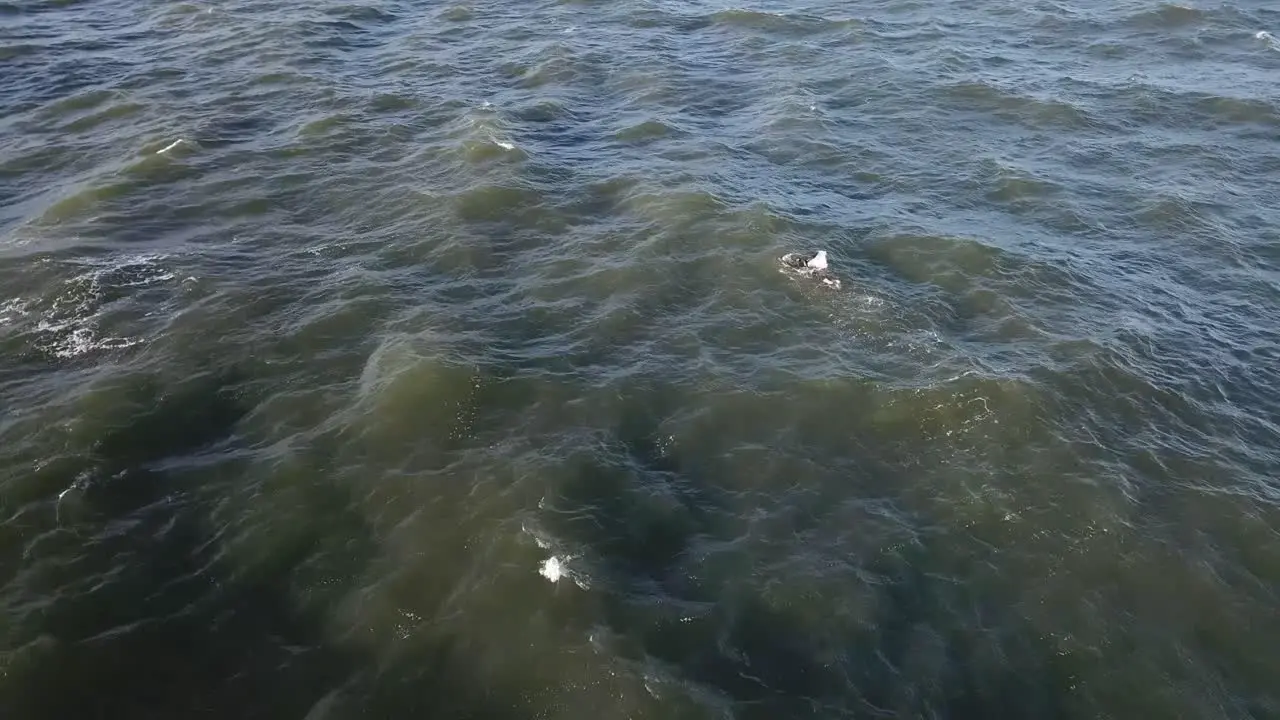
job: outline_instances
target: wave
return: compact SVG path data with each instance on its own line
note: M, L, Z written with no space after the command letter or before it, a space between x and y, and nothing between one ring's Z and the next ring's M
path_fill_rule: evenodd
M1113 106L1129 113L1135 123L1152 123L1167 127L1203 128L1207 125L1222 125L1280 127L1280 104L1268 99L1222 95L1198 90L1184 90L1146 84L1135 84L1116 94Z
M1135 13L1125 19L1126 24L1136 27L1163 30L1193 26L1207 21L1212 17L1212 13L1193 6L1175 3L1163 3L1155 7Z
M1086 129L1104 127L1104 122L1090 111L1065 99L1039 97L985 82L977 81L964 81L944 87L946 100L952 109L963 112L983 111L1031 127L1045 127L1069 129Z
M834 19L799 13L778 13L748 9L730 9L713 13L708 17L712 24L720 26L756 30L785 35L804 36L855 30L863 26L859 20L848 18Z
M862 21L852 18L840 18L836 19L801 13L777 13L760 10L734 8L703 14L671 12L649 8L629 13L628 20L632 27L644 29L653 28L666 28L682 32L695 32L718 28L735 31L747 31L787 37L803 37L854 32L863 26Z

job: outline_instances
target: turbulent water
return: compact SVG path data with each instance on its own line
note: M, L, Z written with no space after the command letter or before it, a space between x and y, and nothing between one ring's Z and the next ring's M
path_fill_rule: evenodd
M1280 6L1269 0L757 1L310 2L0 1L0 714L3 718L500 718L1280 718ZM827 249L839 290L782 270L782 253Z

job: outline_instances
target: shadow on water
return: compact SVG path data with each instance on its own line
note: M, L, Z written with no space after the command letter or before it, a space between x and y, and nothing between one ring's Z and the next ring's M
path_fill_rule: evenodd
M864 564L855 584L772 593L740 547L723 554L731 567L708 571L707 547L728 547L744 541L731 508L731 485L710 454L684 453L663 445L661 402L640 404L622 417L603 445L610 450L581 463L560 488L551 521L555 534L582 548L600 614L622 645L621 655L683 688L701 709L691 712L746 719L824 717L1063 718L1070 713L1073 672L998 590L958 576L946 544L958 539L943 535ZM841 590L872 598L863 612L847 610ZM892 485L893 476L872 480Z
M366 654L341 645L325 635L324 615L344 587L305 602L299 599L298 586L316 569L306 567L327 532L347 537L348 563L362 563L375 552L368 531L340 491L317 480L315 512L325 516L249 569L231 566L220 554L221 539L210 521L210 510L199 503L200 482L235 482L235 471L216 478L174 468L195 457L218 457L236 442L235 427L251 406L244 377L224 374L189 380L176 389L145 385L136 392L143 408L116 427L103 429L85 466L69 474L80 478L76 532L69 560L44 563L28 606L41 606L20 620L22 642L0 655L0 717L15 720L66 718L278 718L409 717L510 718L518 702L492 706L492 688L476 688L463 657L446 641L422 651L413 664L383 670Z

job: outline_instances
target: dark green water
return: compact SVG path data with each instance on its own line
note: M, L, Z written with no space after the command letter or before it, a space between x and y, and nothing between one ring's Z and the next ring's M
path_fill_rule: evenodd
M1280 39L1280 7L1268 0L972 2L872 1L364 2L0 2L0 718L546 718L1280 718ZM839 292L778 271L784 251L828 249Z

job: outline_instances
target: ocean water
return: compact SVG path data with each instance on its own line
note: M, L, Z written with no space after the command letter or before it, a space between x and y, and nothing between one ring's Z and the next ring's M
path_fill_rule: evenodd
M412 718L559 719L1020 718L1280 718L1280 6L1269 0L990 0L741 0L386 2L0 1L0 718ZM839 290L781 270L782 253L827 249Z

